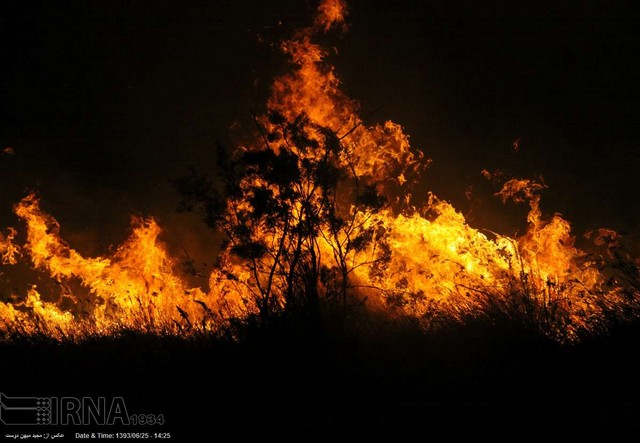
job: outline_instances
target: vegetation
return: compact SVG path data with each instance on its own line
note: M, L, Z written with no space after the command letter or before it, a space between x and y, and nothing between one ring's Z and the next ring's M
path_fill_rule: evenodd
M289 123L278 113L270 113L269 120L274 130L264 135L264 146L257 150L237 151L231 159L223 147L218 147L219 168L223 190L218 190L207 176L192 171L191 175L175 182L182 197L181 210L192 211L201 215L208 225L225 233L229 253L245 261L251 275L250 282L245 285L255 300L261 322L266 326L273 315L282 313L308 316L313 321L318 320L322 303L338 303L344 312L355 301L348 299L353 286L350 275L355 267L374 264L357 256L372 240L375 231L356 218L357 212L373 214L387 202L372 184L362 183L353 166L346 172L341 164L347 154L337 135L330 129L311 123L303 113ZM223 271L232 279L238 280L232 266L223 264ZM312 132L322 136L309 137Z
M635 423L640 407L638 400L640 388L634 375L640 369L632 351L640 335L637 325L618 326L610 336L588 339L575 346L562 346L531 330L512 323L497 323L478 319L463 326L424 335L413 322L386 323L383 319L370 317L347 330L320 333L280 324L267 332L247 333L241 343L211 336L174 337L130 331L117 336L91 338L79 344L61 343L45 338L24 338L0 344L0 352L4 362L2 391L8 395L32 395L123 396L131 412L140 411L165 414L166 424L161 430L173 433L178 442L182 433L213 432L211 427L233 424L308 424L312 425L369 423L450 424L461 426L472 424L558 424Z

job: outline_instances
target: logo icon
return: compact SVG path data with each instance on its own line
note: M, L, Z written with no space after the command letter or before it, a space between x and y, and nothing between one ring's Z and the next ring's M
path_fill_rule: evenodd
M0 422L6 425L48 425L51 421L51 402L49 397L9 397L0 392Z

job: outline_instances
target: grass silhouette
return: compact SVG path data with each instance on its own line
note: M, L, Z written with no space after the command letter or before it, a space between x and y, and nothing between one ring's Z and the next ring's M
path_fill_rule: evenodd
M249 322L243 325L228 335L197 335L186 338L124 330L117 336L92 337L79 343L55 341L45 336L17 337L0 345L3 366L2 391L10 395L63 396L124 396L131 409L166 414L166 430L178 433L233 423L344 424L369 423L457 424L540 423L548 424L633 422L640 411L639 390L635 375L640 367L631 351L640 336L639 323L613 324L608 335L588 337L578 344L562 345L523 323L505 318L480 317L426 333L414 319L393 320L364 312L352 321L327 316L322 324L312 324L300 318L278 318L267 331Z

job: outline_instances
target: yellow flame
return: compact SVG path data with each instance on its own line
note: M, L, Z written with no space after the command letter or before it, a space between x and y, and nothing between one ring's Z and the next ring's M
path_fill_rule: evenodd
M206 308L202 301L204 295L201 290L188 288L183 281L173 273L173 262L158 239L161 230L155 221L136 218L132 220L133 232L129 239L117 249L111 257L86 258L65 243L59 236L60 227L55 219L41 211L37 197L29 195L16 205L15 212L27 224L27 241L24 248L28 253L35 268L46 270L54 280L78 280L91 293L88 305L76 299L76 312L61 312L54 304L42 302L34 287L29 291L27 299L20 305L28 309L38 321L32 329L34 333L41 330L36 324L47 324L46 330L59 329L70 335L89 332L110 333L122 328L133 328L158 332L189 331L195 322L206 329L210 326ZM6 312L13 312L5 305Z
M20 247L13 242L18 232L13 228L7 228L7 234L3 235L0 231L0 255L1 263L5 265L12 264L12 265L17 263L16 257L21 255Z

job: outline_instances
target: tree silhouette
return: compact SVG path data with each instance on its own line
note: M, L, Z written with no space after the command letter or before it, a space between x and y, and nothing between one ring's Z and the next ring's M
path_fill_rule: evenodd
M291 121L272 111L264 125L257 121L263 141L254 148L240 148L231 154L222 146L217 146L217 160L221 186L215 186L210 176L194 171L175 182L181 198L180 210L198 213L209 226L225 233L224 252L241 266L221 265L228 278L240 281L256 303L261 321L266 325L275 313L292 313L318 318L323 303L339 302L343 311L347 311L352 285L350 272L357 267L382 259L368 257L364 250L374 240L375 228L365 225L366 218L383 207L387 199L377 192L375 183L362 183L349 159L348 151L334 131L313 122L303 113ZM239 268L248 272L250 277L242 280L237 274Z

